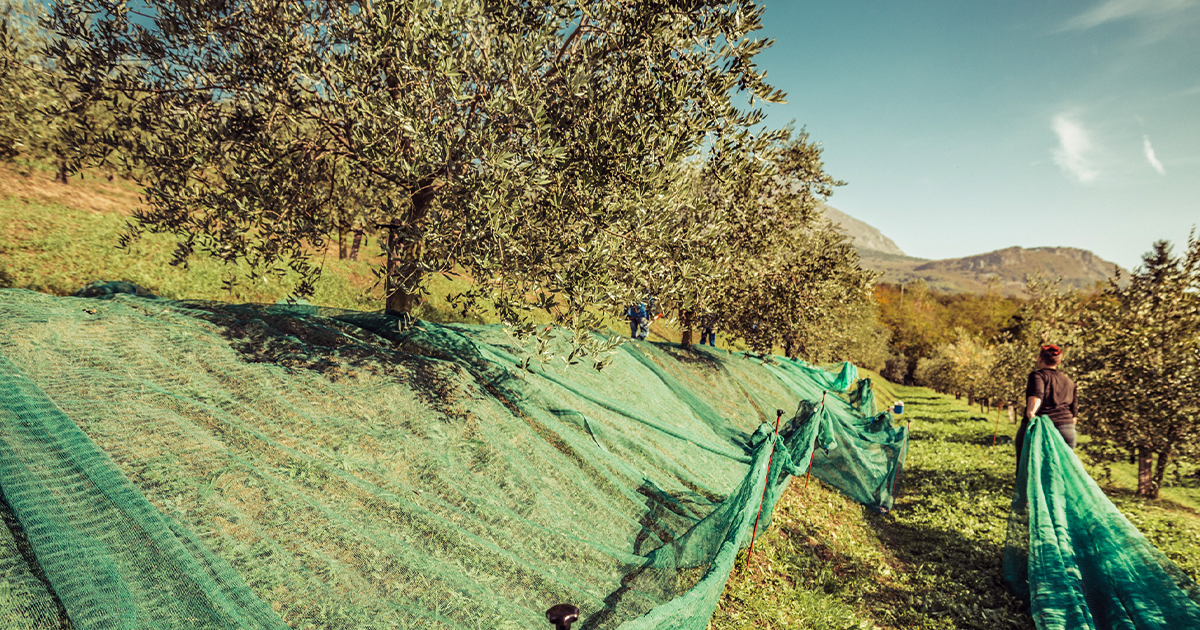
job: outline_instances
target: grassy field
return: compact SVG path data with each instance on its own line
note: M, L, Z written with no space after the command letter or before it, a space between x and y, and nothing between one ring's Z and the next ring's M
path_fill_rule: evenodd
M903 398L912 433L907 470L894 511L881 515L870 512L819 482L795 479L778 507L773 525L761 538L749 563L743 559L727 588L710 628L1031 628L1033 623L1002 587L1000 566L1015 460L1010 440L1016 426L1000 423L1001 444L991 446L994 418L983 419L963 402L920 388L897 387L872 375L880 404ZM170 237L148 236L128 251L115 250L116 237L138 201L136 191L125 182L91 178L64 186L52 182L52 173L36 170L26 174L0 166L0 285L66 295L95 280L128 280L171 299L207 299L240 302L273 302L288 295L287 285L273 280L223 290L222 281L231 271L209 260L197 259L188 270L169 266ZM1200 576L1200 485L1187 467L1156 502L1134 497L1135 474L1129 464L1091 470L1117 506L1158 547L1194 577ZM325 256L325 276L312 303L370 311L381 307L382 291L371 270L379 260L341 261ZM443 297L466 286L465 279L435 278L431 296L417 316L436 321L458 321ZM653 326L652 340L678 341L680 333L661 320ZM376 253L379 245L371 240L363 245L364 254ZM612 319L613 330L625 334L621 321Z
M228 291L223 281L240 271L199 254L185 268L169 266L175 241L171 235L145 235L126 251L116 248L117 240L139 202L135 187L119 178L111 182L92 173L65 186L54 181L52 171L0 164L0 288L23 288L55 295L70 295L92 281L125 280L139 285L165 298L270 303L287 298L296 281L296 274L290 272L282 278L265 277L255 282L241 281ZM382 309L385 289L374 273L383 263L379 242L369 234L362 244L360 261L338 260L335 243L317 258L324 270L311 303L332 307L367 311ZM461 315L448 304L447 296L470 288L469 279L436 275L428 278L429 295L414 315L427 321L482 323L489 313ZM651 340L678 342L681 334L662 319L652 326ZM625 322L615 315L608 319L613 332L627 334ZM549 323L548 315L535 312L535 323Z

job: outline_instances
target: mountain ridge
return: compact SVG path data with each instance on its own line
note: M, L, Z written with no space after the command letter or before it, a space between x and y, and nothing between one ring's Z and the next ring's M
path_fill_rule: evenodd
M1127 280L1129 272L1115 263L1105 260L1089 250L1062 246L1043 246L1028 248L1013 246L971 256L934 260L909 256L881 231L830 206L823 206L824 215L840 231L848 236L858 250L862 267L880 272L878 282L901 284L921 280L935 290L951 293L979 293L993 289L1007 295L1024 295L1027 276L1038 273L1050 279L1059 278L1064 287L1082 290L1090 290L1108 281L1118 269Z

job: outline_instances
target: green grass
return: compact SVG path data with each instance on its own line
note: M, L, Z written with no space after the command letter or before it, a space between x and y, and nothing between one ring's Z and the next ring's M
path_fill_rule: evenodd
M223 282L235 269L203 256L195 256L187 268L168 265L175 243L169 235L146 235L125 252L116 248L117 239L129 217L126 211L137 203L136 195L117 184L74 182L70 186L38 181L38 172L23 177L10 171L0 173L9 186L0 186L0 282L10 288L23 288L58 295L68 295L96 280L126 280L143 286L158 295L172 299L204 299L243 302L273 302L289 294L295 275L236 285L232 291L223 289ZM378 303L383 291L369 288L374 282L370 261L341 261L325 259L326 274L312 302L345 308L366 309Z
M253 281L241 280L229 291L223 283L232 275L245 275L246 266L232 267L198 253L186 266L169 266L175 242L171 235L145 235L125 251L116 248L119 236L139 203L136 189L120 179L110 183L100 178L74 179L67 187L53 181L53 172L0 166L0 288L23 288L55 295L70 295L93 281L125 280L142 286L164 298L270 303L289 296L298 279L295 273ZM384 292L374 273L382 264L378 242L368 235L360 249L362 261L338 260L335 244L315 260L324 268L312 304L357 310L382 309ZM467 279L437 275L428 278L429 296L415 313L419 318L440 322L462 321L480 323L489 318L489 311L465 316L455 311L444 298L449 294L462 292L473 285Z
M240 279L231 292L225 288L225 280L234 274L244 278L246 266L230 267L202 254L195 255L186 266L170 267L175 240L169 235L143 235L127 252L116 248L117 239L131 217L129 211L139 205L136 188L120 179L111 182L92 176L65 186L53 181L53 171L34 168L20 169L0 165L0 288L22 288L55 295L70 295L93 281L125 280L137 284L162 297L178 300L186 299L270 303L289 296L299 278L290 270L283 278L271 276L255 281ZM324 271L309 302L322 306L369 311L383 308L384 288L374 274L383 264L378 242L369 235L361 245L359 261L337 260L336 244L316 260ZM450 322L482 323L499 319L486 305L477 312L464 314L454 309L446 298L475 286L468 278L436 274L426 278L429 294L413 314L419 319L443 323ZM651 340L679 342L681 334L664 319L652 325ZM616 313L605 318L611 332L627 335L627 325ZM535 324L547 324L552 320L547 312L534 312Z

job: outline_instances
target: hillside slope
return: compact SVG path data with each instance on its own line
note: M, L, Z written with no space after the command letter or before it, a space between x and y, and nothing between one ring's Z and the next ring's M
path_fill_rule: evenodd
M241 582L291 627L538 628L539 611L563 599L582 605L590 628L612 628L699 582L707 564L684 560L700 550L724 548L728 528L703 526L737 495L745 535L761 493L738 484L739 474L767 466L762 441L749 458L750 430L800 399L820 400L836 375L780 361L777 366L701 347L687 352L667 344L629 343L603 374L582 366L516 370L522 350L496 326L434 326L400 333L380 315L310 307L248 306L116 296L106 300L56 297L0 290L0 354L14 367L0 370L0 385L41 392L47 401L8 416L0 403L0 442L16 449L25 470L49 485L67 480L54 513L74 514L106 533L108 554L139 549L142 524L119 537L105 519L112 503L88 488L107 487L57 463L79 440L42 450L26 450L70 427L103 452L89 467L115 467L149 503L146 508L184 526L170 537L214 554L208 565L235 571L221 582L237 593ZM962 403L918 388L883 387L880 402L903 395L913 438L900 498L887 515L866 509L817 479L793 478L749 566L742 550L712 628L1028 628L1029 620L999 585L999 561L1013 460L1010 446L990 447L991 420L978 421ZM1159 505L1121 505L1152 541L1194 575L1200 567L1200 519L1172 506L1173 491ZM53 620L56 607L28 569L17 593ZM4 516L19 538L0 542L0 561L22 558L20 518ZM78 488L96 513L66 510ZM119 571L142 565L134 555L115 563ZM186 585L152 576L159 589Z
M764 526L770 517L780 474L815 457L812 441L786 442L754 430L776 414L851 386L854 376L783 360L770 366L719 350L628 342L602 374L583 365L520 366L524 350L499 326L423 325L401 332L390 316L337 309L173 301L120 294L101 299L57 297L21 290L0 290L0 466L10 504L39 560L21 575L44 571L70 618L261 617L260 598L290 627L360 628L369 622L389 627L457 628L532 628L547 607L565 601L581 606L594 628L615 628L684 598L698 602L684 607L704 627L763 498ZM188 583L213 573L229 588L211 604L193 599ZM103 570L81 581L82 558L52 553L63 546L90 550ZM847 401L831 394L822 412L853 416ZM783 427L787 439L826 425L821 421ZM11 546L0 550L0 564L22 566Z
M857 248L892 255L905 256L904 252L889 238L876 228L849 215L829 205L822 204L821 208L826 219L835 225L837 229L851 238L853 243Z
M380 504L376 495L361 491L346 505L334 505L327 493L360 478L402 469L393 494L410 512L387 512L387 519L406 519L416 504L447 510L447 521L463 522L481 518L460 493L428 490L446 461L463 462L453 472L486 488L483 503L511 502L512 518L528 524L522 509L537 478L530 474L499 487L489 474L496 465L510 472L526 458L543 458L532 444L549 444L566 458L565 475L587 464L545 439L547 423L521 421L532 433L506 432L491 386L446 387L464 373L453 365L457 347L414 361L384 361L338 329L315 335L328 354L316 361L296 345L315 331L290 319L287 308L267 317L234 305L210 305L199 329L171 330L196 313L160 307L119 315L108 301L63 299L64 308L20 325L27 308L0 315L0 351L25 357L24 369L52 358L60 363L32 369L65 410L81 410L78 422L162 513L181 522L199 522L198 537L238 567L265 597L292 603L293 627L370 628L395 608L367 620L345 604L376 576L398 575L390 557L371 555L377 529L347 537L319 523L332 517L351 531ZM904 420L914 420L908 470L892 513L877 515L820 482L795 479L780 499L773 524L761 536L749 566L743 550L711 628L1028 628L1032 622L1000 587L997 565L1014 463L1010 445L1002 442L1016 427L1000 424L1001 445L991 447L992 424L961 402L920 388L880 387L880 403L902 397L908 404ZM135 278L164 295L271 302L279 295L240 286L233 295L220 289L220 273L162 267L167 245L154 243L129 255L110 248L132 194L114 184L119 203L90 205L85 196L109 185L92 179L68 192L46 196L34 185L0 200L0 260L18 286L36 285L65 294L94 279ZM1132 467L1117 465L1105 487L1132 523L1191 575L1200 575L1200 480L1186 464L1157 502L1138 501L1130 490L1137 482ZM772 413L770 395L712 383L713 359L729 355L639 343L675 379L693 384L703 405L748 419L740 431ZM534 400L592 445L607 445L604 400L577 416L555 398ZM681 505L652 499L661 488L646 487L623 499L642 505L634 529L660 541ZM605 386L650 404L661 378L628 363L631 373ZM477 567L450 564L414 575L401 572L392 589L454 580L455 571L477 579ZM39 609L47 625L29 624L32 608L15 608L17 621L0 613L0 627L64 627L54 602ZM534 526L577 522L588 511L568 499ZM414 540L444 553L445 545L471 544L427 528ZM33 574L23 583L4 573L10 599L44 587ZM14 558L29 550L18 536L0 539L0 556ZM517 459L480 446L495 437L523 452ZM271 542L275 529L312 538L282 546ZM434 604L454 615L465 604L453 592ZM114 378L83 388L80 376L106 369ZM686 509L695 509L713 490L697 485ZM476 607L477 627L505 627ZM417 356L421 347L387 342L388 350ZM304 509L273 509L299 497L307 497ZM441 414L435 423L416 414L432 407ZM225 309L238 316L218 319L213 311ZM303 552L311 563L286 559ZM290 385L276 386L274 378L294 379ZM405 387L378 387L399 379ZM437 627L424 619L412 627ZM631 587L619 597L638 597Z

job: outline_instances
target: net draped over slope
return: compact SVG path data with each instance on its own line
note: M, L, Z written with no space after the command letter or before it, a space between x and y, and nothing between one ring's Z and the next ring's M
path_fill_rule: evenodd
M19 604L7 612L9 625L54 628L64 613L76 627L541 628L544 609L564 601L581 607L580 628L704 628L762 501L763 529L790 475L812 472L867 505L887 510L903 458L906 430L892 427L890 414L872 415L869 391L856 390L855 405L824 391L849 389L858 374L848 363L835 372L783 359L773 366L703 347L687 351L647 343L625 344L606 371L552 365L530 374L515 367L524 354L499 326L427 325L401 334L385 315L332 310L177 302L122 295L96 300L0 290L0 454L8 538L0 537L0 564ZM761 424L807 400L777 436Z
M1015 488L1004 558L1005 580L1017 595L1029 602L1034 621L1040 630L1081 630L1100 629L1175 630L1200 627L1200 587L1154 546L1115 507L1088 474L1073 451L1062 440L1049 417L1042 416L1030 421Z

